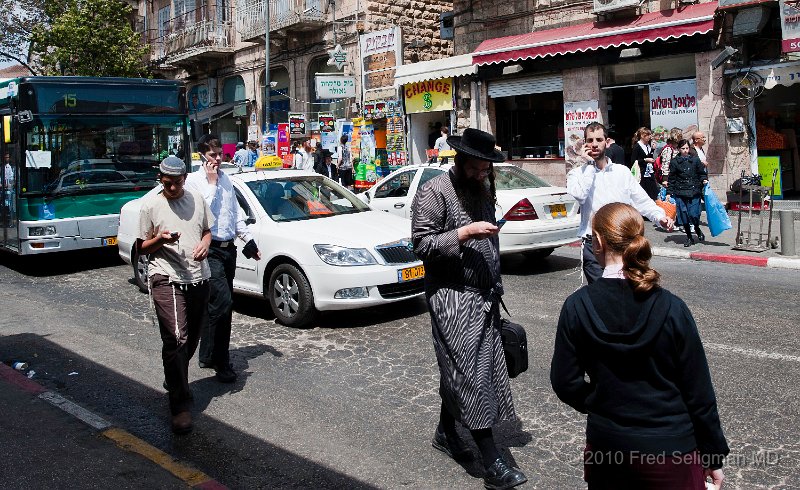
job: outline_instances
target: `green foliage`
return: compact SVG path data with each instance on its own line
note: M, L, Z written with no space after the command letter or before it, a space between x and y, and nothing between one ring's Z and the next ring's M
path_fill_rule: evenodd
M130 19L133 8L119 0L47 0L43 10L50 22L33 27L31 51L37 56L44 75L136 77L148 76L145 60L148 49L140 43L140 35L133 30Z

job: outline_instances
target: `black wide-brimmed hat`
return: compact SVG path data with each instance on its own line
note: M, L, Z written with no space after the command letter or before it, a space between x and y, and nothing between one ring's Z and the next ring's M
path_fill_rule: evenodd
M489 133L473 128L466 128L461 136L451 136L447 138L447 142L450 147L457 152L471 156L475 158L492 162L502 162L506 159L504 154L495 148L496 142L495 137Z

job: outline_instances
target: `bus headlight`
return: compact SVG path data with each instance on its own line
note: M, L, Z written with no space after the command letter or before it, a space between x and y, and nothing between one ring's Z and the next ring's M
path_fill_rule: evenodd
M28 235L32 237L36 237L47 236L56 234L56 226L35 226L28 228Z

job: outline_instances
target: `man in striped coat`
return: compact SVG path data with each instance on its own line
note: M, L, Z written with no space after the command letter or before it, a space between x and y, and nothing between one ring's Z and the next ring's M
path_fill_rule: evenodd
M486 470L484 486L491 489L506 489L527 482L525 475L502 457L494 442L492 427L503 420L516 419L499 328L499 300L504 291L500 273L498 227L495 220L495 190L492 163L504 161L504 155L495 148L495 138L488 133L470 127L460 136L450 136L447 142L456 152L455 165L449 172L430 180L416 195L413 205L412 237L416 253L423 261L426 272L426 297L431 315L433 341L440 373L440 395L442 399L440 421L433 439L433 447L458 460L472 457L456 433L456 420L468 428L481 453Z

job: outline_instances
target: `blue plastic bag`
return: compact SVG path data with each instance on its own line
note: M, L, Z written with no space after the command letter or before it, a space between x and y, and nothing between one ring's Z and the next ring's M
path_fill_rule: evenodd
M709 228L713 238L732 227L731 222L724 207L708 184L706 184L703 191L704 195L705 207Z
M667 191L666 187L662 186L661 186L659 191L658 200L665 201L669 202L671 204L676 204L674 197L670 196L669 200L667 201L666 197L667 195Z

